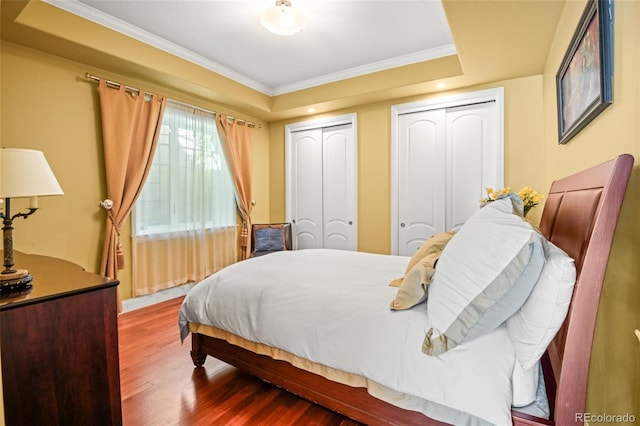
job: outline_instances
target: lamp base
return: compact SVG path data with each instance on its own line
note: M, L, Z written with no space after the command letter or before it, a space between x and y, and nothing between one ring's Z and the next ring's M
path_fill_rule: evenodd
M33 286L31 285L32 277L26 269L19 269L14 272L6 274L0 274L0 296L4 297L7 296L14 296L31 290Z

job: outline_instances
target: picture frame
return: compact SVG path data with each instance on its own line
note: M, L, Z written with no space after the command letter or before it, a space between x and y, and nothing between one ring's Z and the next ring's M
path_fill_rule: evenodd
M556 76L558 132L558 144L565 144L613 102L613 0L589 0L566 52Z

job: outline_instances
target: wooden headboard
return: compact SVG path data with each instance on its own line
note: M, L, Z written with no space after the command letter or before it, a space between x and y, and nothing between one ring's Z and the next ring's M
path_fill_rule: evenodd
M589 366L599 301L616 225L635 158L625 153L610 161L556 181L552 184L542 214L540 229L547 238L574 258L577 271L577 278L569 313L565 322L548 349L548 357L554 374L545 374L547 385L550 389L550 396L555 395L554 421L558 425L576 424L576 413L584 413L586 397Z

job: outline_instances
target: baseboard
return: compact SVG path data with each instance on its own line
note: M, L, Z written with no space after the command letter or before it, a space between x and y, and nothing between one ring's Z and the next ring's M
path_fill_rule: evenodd
M123 313L131 311L175 298L186 295L195 284L194 282L159 291L152 294L128 299L122 301Z

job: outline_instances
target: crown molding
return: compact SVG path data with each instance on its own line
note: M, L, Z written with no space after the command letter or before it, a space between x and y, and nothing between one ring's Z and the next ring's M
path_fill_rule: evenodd
M76 0L41 0L44 2L119 33L127 36L228 78L268 96L275 96L319 86L330 83L389 69L435 59L457 53L455 45L451 44L380 61L328 74L318 77L275 87L271 87L250 78L236 71L132 25Z

